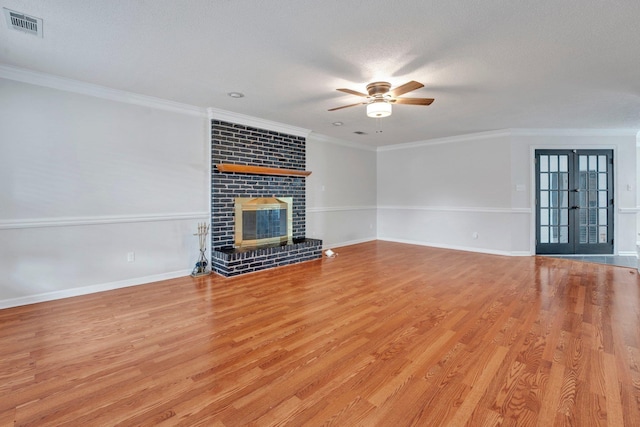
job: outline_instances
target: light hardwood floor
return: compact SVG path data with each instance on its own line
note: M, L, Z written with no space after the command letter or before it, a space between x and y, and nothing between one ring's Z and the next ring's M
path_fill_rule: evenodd
M634 269L539 257L505 257L453 251L377 241L337 249L340 256L228 279L217 276L196 279L189 277L0 311L0 425L61 426L167 425L238 426L242 425L341 426L482 426L505 425L640 426L640 279Z

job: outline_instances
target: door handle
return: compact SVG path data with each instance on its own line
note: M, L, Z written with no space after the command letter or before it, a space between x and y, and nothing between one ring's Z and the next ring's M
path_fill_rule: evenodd
M573 206L569 209L573 209L571 210L575 209L579 209L581 207L577 206Z

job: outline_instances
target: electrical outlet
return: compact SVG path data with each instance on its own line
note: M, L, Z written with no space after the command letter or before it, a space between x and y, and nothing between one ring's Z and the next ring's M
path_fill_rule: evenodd
M478 232L473 232L472 234L472 238L474 239L478 239L479 235Z
M127 255L127 262L131 263L134 262L135 262L135 252L128 252Z

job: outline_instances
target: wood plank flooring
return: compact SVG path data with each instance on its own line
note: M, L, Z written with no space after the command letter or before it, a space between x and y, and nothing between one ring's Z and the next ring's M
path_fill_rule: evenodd
M208 426L442 426L640 426L640 279L633 269L540 257L506 257L453 251L377 241L337 249L340 256L228 279L216 276L195 279L189 277L0 311L0 426L144 426L159 425Z

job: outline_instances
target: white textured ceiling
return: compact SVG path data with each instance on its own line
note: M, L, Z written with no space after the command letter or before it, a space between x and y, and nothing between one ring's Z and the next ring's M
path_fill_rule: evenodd
M4 21L0 27L0 63L206 108L211 107L305 128L332 137L378 146L508 128L559 128L640 129L640 0L543 0L531 1L495 0L397 0L187 0L0 0L0 5L44 19L44 35L41 39L8 29ZM383 133L376 133L376 119L366 118L364 105L328 113L328 108L358 102L358 98L335 91L341 86L364 92L368 81L387 80L395 86L415 79L426 86L405 96L433 97L437 100L430 106L395 105L392 117L379 120ZM226 95L233 90L247 95L237 100ZM344 127L331 126L333 121L344 121ZM353 131L363 131L369 135L355 135Z

